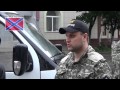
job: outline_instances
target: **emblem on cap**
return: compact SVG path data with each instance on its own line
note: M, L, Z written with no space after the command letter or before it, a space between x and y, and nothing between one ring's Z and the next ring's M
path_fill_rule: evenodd
M76 20L72 20L69 22L71 23L66 26L70 26L74 27L75 25L73 22Z
M70 23L72 23L76 20L71 20Z
M66 26L70 26L74 27L76 25L74 24L69 24Z

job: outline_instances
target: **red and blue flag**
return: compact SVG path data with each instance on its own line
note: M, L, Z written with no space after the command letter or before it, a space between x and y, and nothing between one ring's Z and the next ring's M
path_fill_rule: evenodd
M5 26L5 30L23 30L24 24L24 18L22 17L7 17L6 20Z

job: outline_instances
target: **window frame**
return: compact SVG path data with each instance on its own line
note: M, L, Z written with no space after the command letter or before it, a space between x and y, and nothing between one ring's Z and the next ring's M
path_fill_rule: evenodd
M58 19L58 23L56 24L59 24L59 20L60 16L50 16L46 16L46 20L47 22L47 18L49 18L47 17L52 18L52 30L48 31L47 30L47 29L46 30L46 32L54 32L58 32L58 30L54 30L54 22L55 18ZM47 28L47 23L46 23L46 29ZM58 26L58 28L59 28L59 27Z
M51 31L47 31L47 17L51 17L51 15L47 15L47 13L48 11L46 11L44 12L44 32L47 32L47 33L55 33L59 31L53 31L52 29ZM63 11L56 11L59 12L59 15L53 17L58 17L58 24L59 24L58 26L60 26L58 27L59 28L59 27L63 27ZM53 16L53 15L52 15ZM53 32L52 31L53 31Z

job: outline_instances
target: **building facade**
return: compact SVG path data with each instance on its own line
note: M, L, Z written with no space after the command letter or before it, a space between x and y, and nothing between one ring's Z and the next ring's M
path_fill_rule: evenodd
M63 50L67 51L66 50L65 35L63 35L59 34L58 29L61 27L65 27L68 23L69 25L70 20L75 19L76 17L76 11L17 11L20 15L25 17L29 22L34 23L37 27L39 32L43 34L45 37L46 38L52 42L54 44L62 44L63 48Z
M39 32L43 34L45 37L46 38L52 42L54 44L62 44L63 48L63 50L67 50L66 47L65 39L65 35L63 35L59 34L58 30L61 26L62 27L66 26L69 22L71 20L76 18L76 16L82 14L82 12L70 11L17 11L20 15L25 17L29 22L34 23L37 27ZM105 27L101 26L102 21L101 18L98 17L96 20L94 25L92 29L91 36L91 45L94 47L98 46L100 42L106 45L110 45L110 41L111 35L108 30L104 30L104 28ZM114 39L118 40L120 36L118 30L116 30L114 35Z

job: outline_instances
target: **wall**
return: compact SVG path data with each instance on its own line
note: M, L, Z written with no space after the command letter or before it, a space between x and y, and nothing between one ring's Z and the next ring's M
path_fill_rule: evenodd
M40 30L47 39L52 40L56 40L65 39L65 35L61 35L57 32L46 32L46 30L45 23L46 25L45 20L45 12L47 11L40 11ZM62 17L62 21L61 19L62 23L61 21L61 26L65 27L69 22L71 20L76 18L76 11L61 11Z

